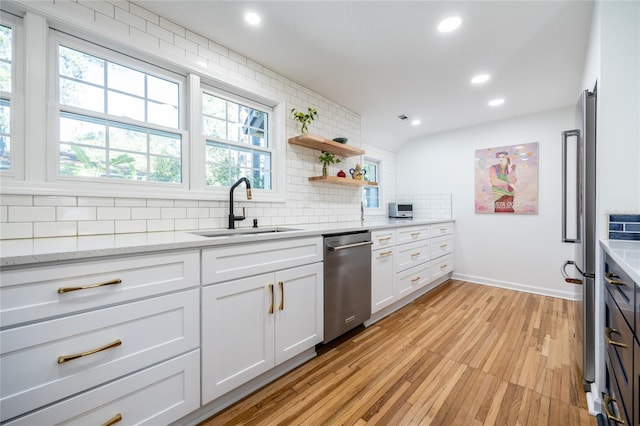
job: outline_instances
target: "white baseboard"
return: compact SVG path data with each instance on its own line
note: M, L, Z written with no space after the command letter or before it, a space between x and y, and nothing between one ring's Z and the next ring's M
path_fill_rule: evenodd
M490 279L476 276L461 274L454 272L451 278L455 279L485 285L519 291L575 301L580 299L580 287L572 288L568 288L566 291L562 290L554 290L546 288L537 287L524 284Z

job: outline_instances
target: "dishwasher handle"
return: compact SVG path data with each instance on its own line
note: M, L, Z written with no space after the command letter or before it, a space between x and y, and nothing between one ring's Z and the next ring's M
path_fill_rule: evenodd
M366 242L362 242L350 244L339 246L334 247L332 246L328 246L328 250L331 251L338 251L340 250L354 248L364 246L371 245L374 243L371 241L364 241Z

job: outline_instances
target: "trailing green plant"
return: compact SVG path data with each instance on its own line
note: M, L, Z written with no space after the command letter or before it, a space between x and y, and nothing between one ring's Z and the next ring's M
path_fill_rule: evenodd
M317 118L318 114L315 108L309 108L306 114L302 112L298 111L294 108L291 109L291 112L295 121L298 121L301 125L301 133L307 133L307 126L311 124L313 120Z
M322 175L325 176L327 175L327 170L328 166L332 164L336 164L341 162L342 161L333 154L334 153L325 152L323 151L321 155L318 157L322 164Z

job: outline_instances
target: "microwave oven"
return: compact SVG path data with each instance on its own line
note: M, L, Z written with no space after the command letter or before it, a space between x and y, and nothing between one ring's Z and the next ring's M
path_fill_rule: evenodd
M401 203L395 202L393 203L389 203L388 208L389 208L388 215L391 218L413 218L413 203Z

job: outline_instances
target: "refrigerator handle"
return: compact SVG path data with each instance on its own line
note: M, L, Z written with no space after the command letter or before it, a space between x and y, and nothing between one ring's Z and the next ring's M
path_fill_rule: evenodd
M580 217L579 204L580 200L576 195L576 225L577 227L576 238L568 238L567 233L567 202L568 192L567 187L568 183L567 168L568 154L567 156L568 140L569 137L574 136L579 139L581 130L575 129L574 130L564 131L562 133L562 242L575 243L580 240L579 229ZM576 178L576 194L579 194L579 180ZM579 158L577 153L576 158ZM579 152L579 144L578 147Z
M561 269L561 273L565 281L566 282L572 284L583 284L583 282L581 279L569 277L569 276L566 271L566 267L569 265L574 265L575 263L576 262L570 260L565 262L565 263Z

